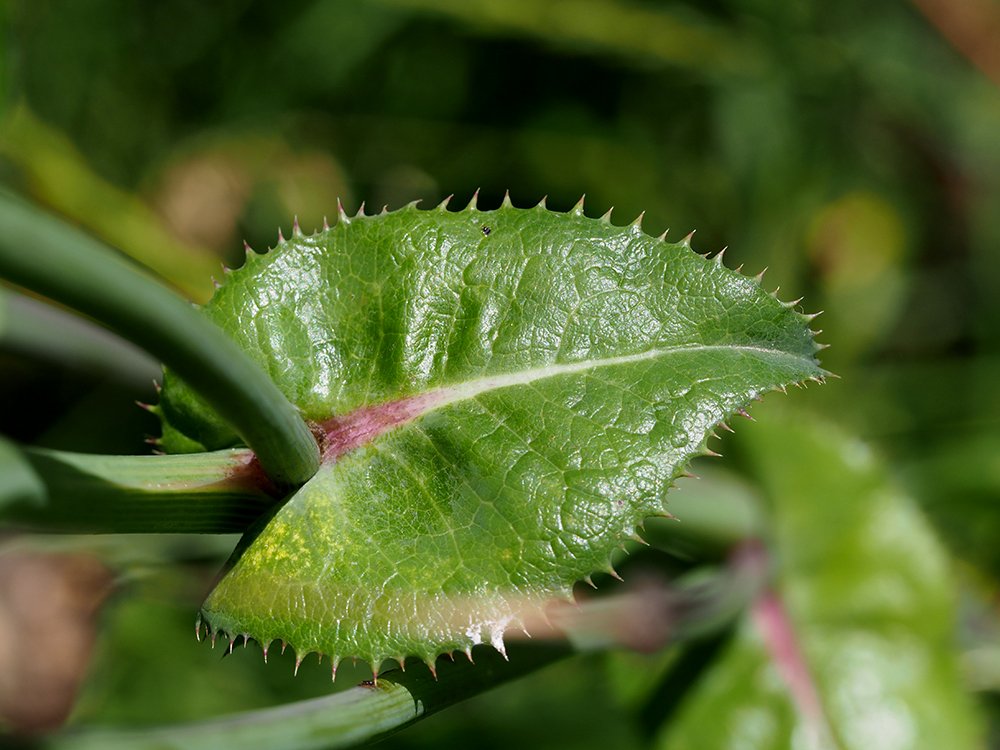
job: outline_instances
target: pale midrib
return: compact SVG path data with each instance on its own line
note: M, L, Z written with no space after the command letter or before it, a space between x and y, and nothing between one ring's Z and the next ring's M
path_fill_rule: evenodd
M333 418L322 424L327 436L324 447L324 460L329 461L370 442L389 430L419 418L430 412L458 402L469 400L489 392L533 383L541 380L622 365L634 364L674 354L719 351L734 353L748 353L815 364L812 358L776 349L742 345L682 345L648 350L633 354L552 365L482 378L440 387L415 395L377 405L362 407L342 416Z
M441 387L423 394L430 397L440 393L443 399L428 408L439 408L454 402L473 398L489 391L529 384L539 380L605 368L642 362L677 353L721 351L754 353L802 361L805 357L780 350L741 345L681 345L650 350L634 354L553 365L500 375L481 378L458 384Z

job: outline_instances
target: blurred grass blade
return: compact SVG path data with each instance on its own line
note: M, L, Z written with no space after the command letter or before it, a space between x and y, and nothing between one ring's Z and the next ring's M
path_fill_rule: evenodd
M24 105L12 109L0 123L0 153L20 169L32 191L58 212L92 231L134 259L158 273L194 301L205 302L211 294L210 276L219 269L219 258L210 251L185 244L170 234L159 217L141 200L109 183L95 173L68 138L39 119Z
M148 388L151 382L160 376L161 369L156 361L134 346L85 320L17 292L0 287L0 349L34 357L78 371L92 374L119 382Z
M384 737L456 703L539 669L573 653L567 646L526 646L512 649L509 662L494 652L477 653L475 665L465 660L443 663L436 680L426 669L386 673L376 684L367 683L330 696L198 723L141 730L89 730L50 738L42 747L58 750L212 750L227 747L249 750L330 750L355 746Z
M25 526L48 532L103 533L240 533L276 503L274 491L256 465L251 452L245 449L176 456L110 456L70 453L33 448L22 448L0 437L0 522L5 526Z
M442 14L492 32L511 33L538 38L544 42L570 44L624 57L693 69L700 73L720 72L745 75L760 68L762 58L731 31L698 18L693 12L686 17L645 4L612 0L552 0L542 3L531 0L486 0L472 4L461 0L380 0L387 4Z
M316 441L298 413L268 377L227 335L182 299L86 235L34 209L8 194L0 194L0 276L57 300L92 317L153 354L176 371L235 428L237 433L257 454L266 473L280 485L298 485L314 475L319 459Z

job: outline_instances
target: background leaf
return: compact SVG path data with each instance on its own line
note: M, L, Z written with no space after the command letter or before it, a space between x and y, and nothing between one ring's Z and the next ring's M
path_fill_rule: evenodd
M953 652L955 597L946 556L911 500L889 479L868 446L824 423L768 409L766 418L742 431L738 444L749 473L760 483L772 515L773 551L777 574L776 596L785 610L819 703L820 714L810 716L808 690L790 685L773 647L773 622L762 629L761 617L747 618L734 642L690 694L675 722L662 728L660 747L718 747L787 748L803 741L805 747L872 748L978 747L981 728L965 693Z

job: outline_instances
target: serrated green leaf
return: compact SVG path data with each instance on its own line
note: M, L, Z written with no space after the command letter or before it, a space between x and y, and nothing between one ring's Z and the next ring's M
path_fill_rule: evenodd
M205 310L267 370L282 390L325 433L324 466L244 548L203 608L210 629L289 643L298 651L367 658L376 668L384 658L415 655L430 662L440 653L488 641L502 649L502 632L548 599L570 596L573 583L609 566L610 554L648 516L662 513L666 489L691 457L700 454L713 427L763 392L822 375L807 318L762 290L758 282L693 253L686 243L675 244L583 215L505 206L493 212L406 209L373 217L344 218L331 230L293 238L233 273ZM235 436L174 379L167 378L162 410L175 431L209 448L230 444Z
M782 750L790 747L904 750L979 747L976 718L959 673L954 643L955 605L946 555L912 501L894 486L867 446L825 423L770 411L768 417L741 431L737 440L748 456L750 471L771 503L774 557L778 572L777 598L762 603L746 621L732 644L690 694L674 721L664 726L658 746L667 749L698 747ZM791 631L783 633L773 617L775 604L784 611ZM790 679L789 651L799 651L799 672Z

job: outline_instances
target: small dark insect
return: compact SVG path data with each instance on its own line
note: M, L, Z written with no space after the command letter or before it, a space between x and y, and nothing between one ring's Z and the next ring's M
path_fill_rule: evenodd
M484 236L489 236L491 232L492 231L490 227L486 225L483 225L481 229Z

